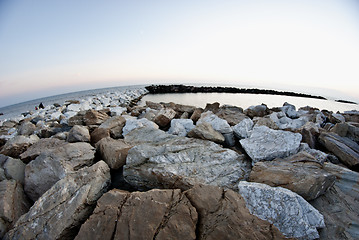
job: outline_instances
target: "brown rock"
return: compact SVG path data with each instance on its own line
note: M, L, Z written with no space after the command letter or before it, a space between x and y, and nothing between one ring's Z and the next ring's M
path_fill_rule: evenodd
M169 108L162 108L157 114L154 120L155 123L159 126L163 128L168 126L173 118L176 116L176 112L173 109Z
M94 212L90 218L82 225L78 235L75 239L104 239L102 240L111 239L196 239L196 235L195 231L197 220L197 214L196 210L191 204L185 195L179 189L171 190L162 190L156 189L146 192L135 192L131 193L124 191L114 189L107 193L100 199Z
M265 104L260 104L262 105L252 106L248 107L244 112L245 114L251 118L258 117L263 117L269 113L269 109L268 108Z
M126 119L122 116L115 116L108 119L98 127L101 128L108 129L110 132L111 137L116 139L122 137L122 130L126 122Z
M108 137L110 137L110 130L105 128L96 128L91 134L91 143L94 144L95 144L102 139Z
M84 123L83 118L86 112L85 111L81 111L79 112L74 116L70 118L69 117L68 124L69 126L80 125L84 125Z
M16 158L18 158L20 154L21 154L26 151L28 147L29 147L33 144L39 140L39 139L36 135L32 135L28 137L20 135L19 136L15 136L15 137L7 141L5 145L3 147L0 153L2 154Z
M205 108L204 111L205 112L210 111L214 113L217 113L219 110L220 103L216 102L211 104L209 103L207 103Z
M33 134L36 129L36 126L32 123L30 121L26 121L22 123L18 130L18 134L21 135L28 136L32 134Z
M257 117L253 119L253 123L254 122L256 126L266 126L274 130L279 130L279 128L273 120L269 118L263 117Z
M200 118L202 113L204 112L202 108L196 108L190 118L195 124L199 119Z
M76 142L90 142L90 134L88 128L84 127L86 126L75 125L69 132L67 139L67 141L71 143Z
M215 114L219 117L226 120L229 124L229 125L234 126L241 122L243 119L248 118L247 116L238 110L234 110L225 108L222 108Z
M41 139L29 147L25 152L20 155L21 160L26 163L31 162L29 161L33 160L43 152L46 151L57 148L65 144L66 144L66 142L55 138L43 138L45 139Z
M97 144L97 149L100 153L102 157L103 160L108 164L111 169L118 169L124 165L126 164L126 159L128 152L132 147L132 146L126 143L123 139L117 140L115 140L109 137L100 140Z
M146 107L148 107L152 109L159 110L163 108L164 106L162 104L153 102L151 101L146 101Z
M83 116L83 120L85 124L85 125L89 126L90 125L99 125L109 118L109 116L105 113L102 111L98 111L90 109L91 110L86 111L85 115Z
M218 143L224 143L225 139L223 135L217 131L213 129L212 125L209 123L204 123L206 122L199 124L194 128L190 131L189 131L187 135L190 137L197 138L201 139L208 140Z

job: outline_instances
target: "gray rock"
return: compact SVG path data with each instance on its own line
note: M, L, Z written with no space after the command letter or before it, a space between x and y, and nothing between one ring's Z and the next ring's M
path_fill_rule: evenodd
M43 138L45 139L40 139L40 140L36 142L32 145L24 152L20 155L21 160L26 163L31 162L29 161L33 160L43 152L46 151L53 149L55 149L67 143L65 141L54 138Z
M103 160L106 162L111 169L118 169L121 167L126 164L126 159L128 152L131 148L132 146L126 143L123 139L117 140L115 140L109 137L107 137L99 141L96 145L97 149L101 155Z
M268 114L268 107L264 104L261 105L251 106L244 110L244 113L251 118L258 117L262 117Z
M41 153L36 159L27 164L25 171L25 183L24 188L27 195L34 201L35 201L58 181L66 176L66 175L83 167L92 165L95 157L95 150L90 144L82 142L76 143L69 143L52 150Z
M172 119L171 123L171 127L169 128L168 133L171 134L181 136L186 136L189 131L190 131L195 127L192 120L190 119Z
M0 238L3 238L4 234L10 229L11 229L20 216L26 213L30 209L30 204L24 192L21 184L14 180L6 180L0 182Z
M20 126L18 130L18 134L21 135L28 136L33 134L36 129L36 126L32 123L28 121L24 121L26 122L23 122Z
M226 120L230 126L233 126L239 123L243 120L247 118L249 118L243 113L243 109L238 108L234 107L229 107L224 106L223 108L222 106L216 114L219 118Z
M292 119L288 117L282 112L275 112L269 115L269 116L272 121L277 125L279 129L283 129L296 130L302 127L308 122L308 118L306 116L302 116L296 119Z
M2 154L16 158L18 158L20 154L27 150L27 148L39 140L38 136L34 135L28 136L24 136L18 135L20 136L16 136L13 138L8 140L4 146L3 147L0 153Z
M218 143L224 143L225 139L223 135L217 131L213 129L212 125L209 123L199 123L201 124L197 124L195 128L188 132L188 137L191 137L206 140L212 141Z
M250 132L252 129L254 124L252 120L248 118L246 118L241 121L241 122L234 126L232 128L235 136L240 139L246 138L250 136Z
M66 177L59 181L34 203L29 212L21 216L15 224L13 229L6 234L5 239L73 239L76 235L79 227L90 215L96 202L102 195L106 191L110 181L110 170L105 162L101 161L90 167L84 168L74 173L68 174Z
M124 126L122 135L124 136L133 130L139 128L146 127L150 127L156 129L160 128L159 127L157 124L145 118L139 119L132 117L127 117L125 126Z
M128 152L127 161L123 172L125 180L132 185L140 189L159 188L176 188L187 189L198 183L214 185L232 189L236 189L238 181L247 178L250 168L249 163L245 160L243 155L240 155L234 151L222 147L212 142L203 140L180 137L168 134L160 130L148 128L143 128L132 131L125 137L125 141L135 146Z
M286 102L282 105L284 106L280 109L286 114L286 116L292 119L298 118L299 117L299 113L296 111L296 107L293 105Z
M333 122L334 123L338 123L345 122L345 117L343 115L339 114L331 114L331 119Z
M286 237L290 237L304 239L314 239L319 238L319 234L316 228L321 228L325 227L324 219L322 215L299 195L287 189L279 187L271 187L265 184L257 183L252 183L243 181L238 184L239 192L246 201L246 205L250 212L258 217L271 223L279 229Z
M6 175L7 179L12 179L17 181L22 184L24 184L25 170L25 166L26 166L21 160L8 157L6 161L3 166L5 177Z
M90 134L88 128L84 126L76 125L69 131L69 133L67 139L67 141L71 143L76 142L90 142Z
M239 140L242 146L251 158L253 162L253 164L259 161L270 160L277 158L284 158L297 153L300 146L300 142L302 138L299 133L294 133L286 131L278 130L273 130L265 126L257 126L253 128L250 138Z
M108 119L98 127L101 129L108 129L111 137L116 139L122 137L122 131L124 126L126 122L126 119L122 116L115 116Z

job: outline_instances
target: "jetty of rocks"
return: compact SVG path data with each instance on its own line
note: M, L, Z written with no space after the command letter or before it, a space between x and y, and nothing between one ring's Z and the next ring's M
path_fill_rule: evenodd
M146 102L145 107L135 104L149 91L144 88L130 90L68 101L63 105L56 104L0 122L0 238L9 239L359 239L359 111L335 113L307 106L299 109L289 103L270 109L264 104L243 109L239 106L222 105L209 102L205 108L169 103Z

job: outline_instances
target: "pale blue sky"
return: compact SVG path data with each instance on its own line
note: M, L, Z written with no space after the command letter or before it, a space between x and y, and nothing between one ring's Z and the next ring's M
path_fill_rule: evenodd
M160 83L219 83L310 92L326 95L331 95L359 101L359 1L349 0L305 0L261 1L255 0L219 1L154 1L34 0L0 0L0 106L3 106L40 97L87 89L124 85Z

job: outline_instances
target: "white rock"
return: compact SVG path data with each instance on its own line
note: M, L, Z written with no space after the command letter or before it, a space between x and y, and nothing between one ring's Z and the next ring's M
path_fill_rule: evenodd
M345 122L345 117L343 115L339 114L332 114L332 118L333 116L337 121L341 122Z
M239 192L246 201L246 205L250 212L258 217L271 223L279 229L286 237L290 237L302 239L313 239L320 238L317 229L325 227L324 218L318 211L299 195L287 189L279 187L271 187L265 184L243 181L238 184Z
M300 118L294 119L289 118L282 112L275 112L269 115L269 116L272 121L277 125L279 129L289 129L294 130L298 129L304 125L308 122L308 118L305 116L301 116Z
M252 120L250 118L246 118L241 121L241 122L234 126L232 128L235 135L237 137L240 139L246 138L250 136L250 132L252 129L254 124Z
M172 119L171 124L171 126L167 133L180 136L186 136L188 132L194 128L195 127L192 120L190 119Z
M137 128L146 127L144 126L156 129L160 128L159 127L157 124L145 118L139 119L132 117L125 117L126 119L126 123L122 131L122 135L124 136L130 132L131 131Z
M58 111L55 112L50 115L50 119L55 120L59 120L61 115L62 115L62 113Z
M300 146L302 135L298 133L294 133L286 131L278 130L274 130L269 128L265 126L255 126L253 129L250 137L245 139L239 140L242 146L251 158L254 164L256 162L266 160L272 160L276 158L284 158L296 153L297 153Z

